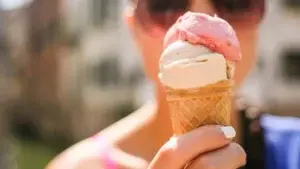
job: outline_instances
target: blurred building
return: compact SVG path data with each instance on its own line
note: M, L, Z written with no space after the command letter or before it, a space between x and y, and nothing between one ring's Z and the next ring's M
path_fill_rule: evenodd
M34 1L26 0L1 0L2 12L5 24L3 26L6 34L7 40L5 44L8 48L8 52L7 56L11 64L4 63L8 68L14 70L12 76L15 83L6 81L6 84L11 87L16 84L19 88L19 95L15 98L13 103L7 112L9 121L11 128L14 132L21 133L25 136L32 136L45 137L53 135L61 136L71 129L66 121L67 117L63 112L63 107L58 97L58 60L61 48L64 46L64 41L57 37L61 32L59 21L60 15L59 10L59 1L52 1L38 0Z
M259 56L258 64L251 77L250 77L247 85L250 90L249 94L259 99L260 104L264 105L267 109L275 113L280 112L290 115L300 110L299 102L300 98L300 36L299 32L300 28L300 1L296 0L273 0L268 2L268 8L265 19L260 28L259 48L258 52Z
M9 110L10 106L14 105L15 101L20 97L20 86L18 77L19 62L23 58L16 58L21 54L26 56L25 47L21 45L24 40L24 35L28 32L24 32L26 29L26 17L16 17L24 14L24 10L20 9L15 6L11 5L7 5L0 0L0 61L0 115L0 121L1 127L0 132L2 137L2 132L7 132L7 128L9 123ZM15 49L11 48L15 46ZM19 28L23 27L24 29Z
M20 93L11 109L12 128L18 132L35 133L41 137L47 139L65 137L72 140L76 140L94 133L130 113L150 97L142 97L146 89L150 93L151 89L145 80L138 55L127 28L122 19L122 15L126 0L34 0L30 1L26 0L23 4L13 8L12 3L8 3L6 10L2 14L5 21L3 32L8 36L6 43L10 52L7 56L13 61L11 67L15 69L14 77L20 89Z
M64 15L66 30L75 37L72 41L79 45L68 52L72 52L73 57L65 57L62 61L65 65L63 69L61 80L67 88L61 93L69 91L69 94L64 94L65 96L80 91L80 95L82 106L82 110L85 114L86 120L91 131L93 131L107 125L129 113L136 109L141 103L135 101L141 99L136 97L137 89L144 80L143 73L137 53L126 26L123 21L122 16L126 1L120 0L70 0L64 2ZM69 87L77 78L80 88L69 88ZM69 71L77 69L77 73ZM69 63L74 63L74 67ZM88 130L86 127L84 130Z
M17 52L23 51L22 55L25 55L24 48L21 44L24 39L23 32L26 29L20 29L20 27L25 28L26 18L27 17L19 18L16 16L24 14L24 10L19 9L18 7L12 4L7 5L2 1L0 1L0 168L16 168L14 159L13 157L15 156L14 149L10 142L9 137L9 127L11 120L10 110L9 112L10 107L14 105L16 100L20 97L20 86L17 74L19 67L17 63L19 59L17 57ZM14 43L15 45L15 50L11 50Z

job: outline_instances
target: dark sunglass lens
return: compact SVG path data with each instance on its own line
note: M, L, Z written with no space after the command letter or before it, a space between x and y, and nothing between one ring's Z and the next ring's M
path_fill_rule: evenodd
M148 8L150 12L155 12L153 13L160 12L166 12L171 11L169 12L176 11L182 11L187 9L189 2L189 0L148 0Z
M211 0L211 1L215 8L217 12L218 16L230 22L251 24L254 23L259 23L262 19L264 15L265 11L265 1L267 0Z
M176 22L177 18L188 9L190 0L140 0L140 2L137 8L137 15L139 19L144 26L158 26L162 28L167 29L175 22Z
M253 4L251 3L254 1L250 0L212 0L212 2L217 9L223 8L222 9L232 13L239 12L244 12L250 10Z

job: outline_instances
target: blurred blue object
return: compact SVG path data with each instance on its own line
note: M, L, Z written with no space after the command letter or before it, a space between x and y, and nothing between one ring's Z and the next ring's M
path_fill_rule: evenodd
M264 115L261 119L261 124L264 130L265 144L265 157L266 161L265 164L267 169L300 169L300 119L293 117L283 117L268 115Z

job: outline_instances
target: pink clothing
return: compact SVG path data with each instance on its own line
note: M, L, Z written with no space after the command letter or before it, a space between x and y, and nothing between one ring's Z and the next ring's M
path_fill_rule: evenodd
M97 151L101 152L99 154L101 158L101 161L103 165L104 169L117 169L117 164L112 160L111 153L111 146L104 137L101 137L100 135L96 135L92 137L91 137L96 143L100 147L96 147Z

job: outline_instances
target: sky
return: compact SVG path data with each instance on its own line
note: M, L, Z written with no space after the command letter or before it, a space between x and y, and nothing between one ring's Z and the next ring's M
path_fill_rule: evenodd
M24 5L28 4L29 3L33 1L31 0L0 0L0 8L4 10L10 10L18 8L23 6Z

